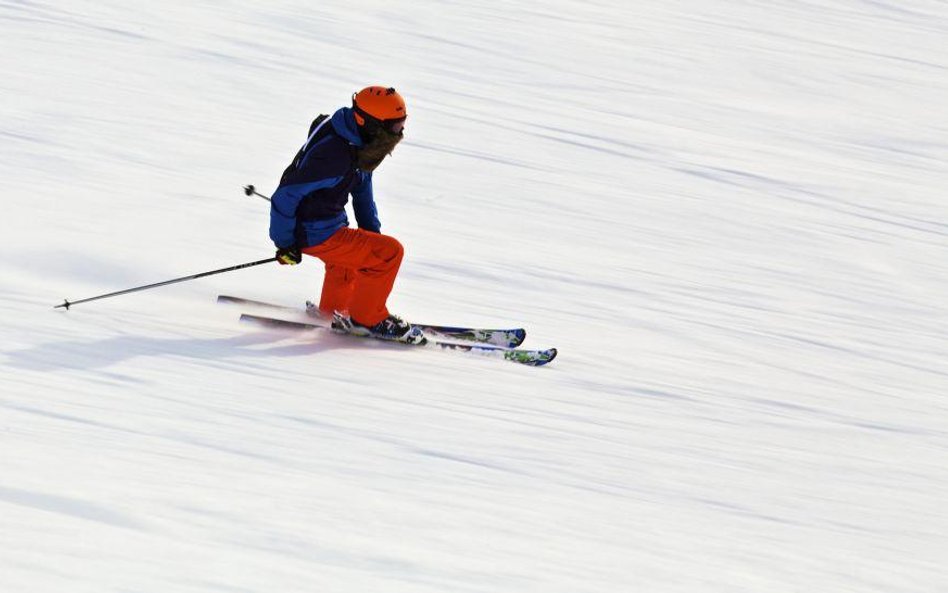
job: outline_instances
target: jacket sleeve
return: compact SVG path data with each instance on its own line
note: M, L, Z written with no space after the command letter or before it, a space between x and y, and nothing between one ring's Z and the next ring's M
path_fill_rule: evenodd
M353 204L353 208L359 228L373 232L379 233L381 228L376 205L374 200L374 196L372 182L372 173L361 172L362 180L357 187L352 190Z
M323 188L332 187L340 181L341 177L331 177L312 182L281 186L275 191L271 198L270 223L269 234L271 239L278 248L293 247L297 242L296 235L297 211L301 201L309 193Z
M293 186L281 186L272 194L271 201L269 236L278 248L292 247L296 242L295 236L296 218L296 212L303 195L293 191Z

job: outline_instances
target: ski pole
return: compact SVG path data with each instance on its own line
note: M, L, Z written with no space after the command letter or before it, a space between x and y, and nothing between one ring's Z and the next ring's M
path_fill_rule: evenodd
M248 185L243 188L246 195L251 196L255 195L259 197L268 201L271 201L271 198L256 191L255 186L253 185Z
M64 299L64 303L55 306L52 308L64 308L67 310L73 305L82 303L145 290L175 283L193 280L208 276L232 271L277 261L276 257L245 263L221 269L201 273L157 283L128 289L92 297L72 302Z

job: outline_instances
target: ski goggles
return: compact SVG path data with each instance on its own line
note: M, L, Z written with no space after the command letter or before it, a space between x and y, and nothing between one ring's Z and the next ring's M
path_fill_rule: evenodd
M408 117L403 117L395 119L380 120L369 114L354 104L353 109L356 115L356 120L359 125L365 126L369 129L376 127L383 129L392 134L399 135L403 133L405 122Z
M407 119L403 117L403 118L391 120L383 120L380 122L382 127L392 134L400 135L403 131L406 120Z

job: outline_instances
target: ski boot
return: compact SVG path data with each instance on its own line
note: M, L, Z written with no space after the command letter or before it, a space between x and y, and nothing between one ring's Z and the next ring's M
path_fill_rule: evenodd
M332 328L337 331L354 335L369 337L384 340L402 342L410 344L423 344L426 340L423 333L419 327L414 326L395 315L390 315L378 323L372 326L365 326L351 319L345 312L335 312L332 323Z

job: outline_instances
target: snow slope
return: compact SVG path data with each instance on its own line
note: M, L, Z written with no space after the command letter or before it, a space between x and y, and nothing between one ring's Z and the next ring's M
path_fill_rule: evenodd
M161 2L0 0L0 175L3 199L0 238L0 591L21 592L736 592L931 592L948 590L948 258L948 3L941 0L474 2ZM265 266L56 311L61 302L268 257L267 204L241 194L244 183L270 192L314 115L335 109L367 84L394 84L410 102L407 139L380 169L375 183L384 230L403 241L408 251L390 306L408 318L455 324L525 325L530 346L558 346L561 357L543 369L323 335L298 336L239 325L236 310L214 304L218 292L297 304L319 292L320 266Z

